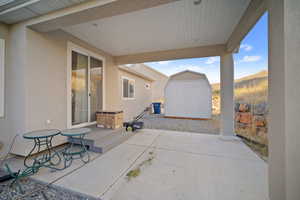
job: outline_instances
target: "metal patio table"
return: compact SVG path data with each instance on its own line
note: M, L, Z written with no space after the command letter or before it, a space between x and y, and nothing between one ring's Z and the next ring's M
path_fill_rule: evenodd
M33 140L34 142L34 146L30 152L25 158L24 161L24 165L28 168L33 168L34 172L37 172L39 168L44 167L50 168L53 169L57 169L56 166L60 164L61 160L59 153L55 151L52 147L52 140L53 138L61 133L61 131L56 129L50 129L46 130L39 130L30 132L23 135L23 138ZM34 156L32 155L35 154Z
M72 163L74 159L80 159L84 163L88 163L90 159L90 157L87 148L85 144L84 138L87 134L91 132L91 129L87 128L78 128L76 129L69 129L61 131L61 135L68 137L68 139L69 145L63 150L62 154L64 158L64 169L70 166L71 166Z
M16 173L12 171L8 164L5 164L7 170L11 176L14 180L11 184L12 186L15 182L21 193L25 193L24 192L18 179L25 177L30 176L38 172L41 167L46 167L52 169L59 169L55 167L60 164L61 160L59 153L55 151L52 147L52 138L60 134L60 131L55 129L48 130L41 130L25 133L22 138L28 139L34 141L34 145L32 149L29 154L25 157L24 162L24 166L27 168L23 170L19 169Z

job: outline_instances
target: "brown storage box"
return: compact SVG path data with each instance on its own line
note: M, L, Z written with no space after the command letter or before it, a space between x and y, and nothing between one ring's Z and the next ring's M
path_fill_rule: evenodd
M97 122L97 126L100 127L115 129L120 128L123 126L123 111L100 111L96 113Z

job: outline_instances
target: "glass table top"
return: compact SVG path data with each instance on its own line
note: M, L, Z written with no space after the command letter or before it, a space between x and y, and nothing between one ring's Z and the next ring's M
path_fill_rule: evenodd
M48 129L44 130L40 130L29 132L24 134L23 136L25 139L29 139L44 138L50 137L60 134L60 130L54 129Z
M63 130L61 131L61 135L66 136L77 136L89 133L90 131L91 133L91 129L87 128L78 128L74 129L69 129Z

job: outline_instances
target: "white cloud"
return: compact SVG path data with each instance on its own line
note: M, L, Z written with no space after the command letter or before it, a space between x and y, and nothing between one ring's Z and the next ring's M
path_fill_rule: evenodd
M186 70L189 70L199 72L203 71L203 68L199 66L194 66L190 65L192 66L186 66Z
M239 61L242 62L256 62L260 60L261 60L261 56L245 56Z
M251 51L253 48L254 47L248 44L242 44L241 46L240 44L240 49L242 49L246 51Z
M206 60L205 64L212 64L216 62L219 62L220 61L220 57L216 56L218 57L210 57Z
M171 63L173 61L158 61L160 62L156 62L161 65L166 65Z

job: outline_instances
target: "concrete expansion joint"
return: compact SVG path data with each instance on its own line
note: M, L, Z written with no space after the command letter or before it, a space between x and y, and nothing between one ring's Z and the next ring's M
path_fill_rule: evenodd
M97 197L101 200L104 195L117 183L119 179L123 177L129 170L129 169L133 167L139 159L140 158L151 148L153 148L153 144L157 141L157 139L160 135L159 133L154 139L149 146L142 146L146 148L136 157L136 158L129 166L128 168L121 173L111 185L109 185L107 189L99 196Z

